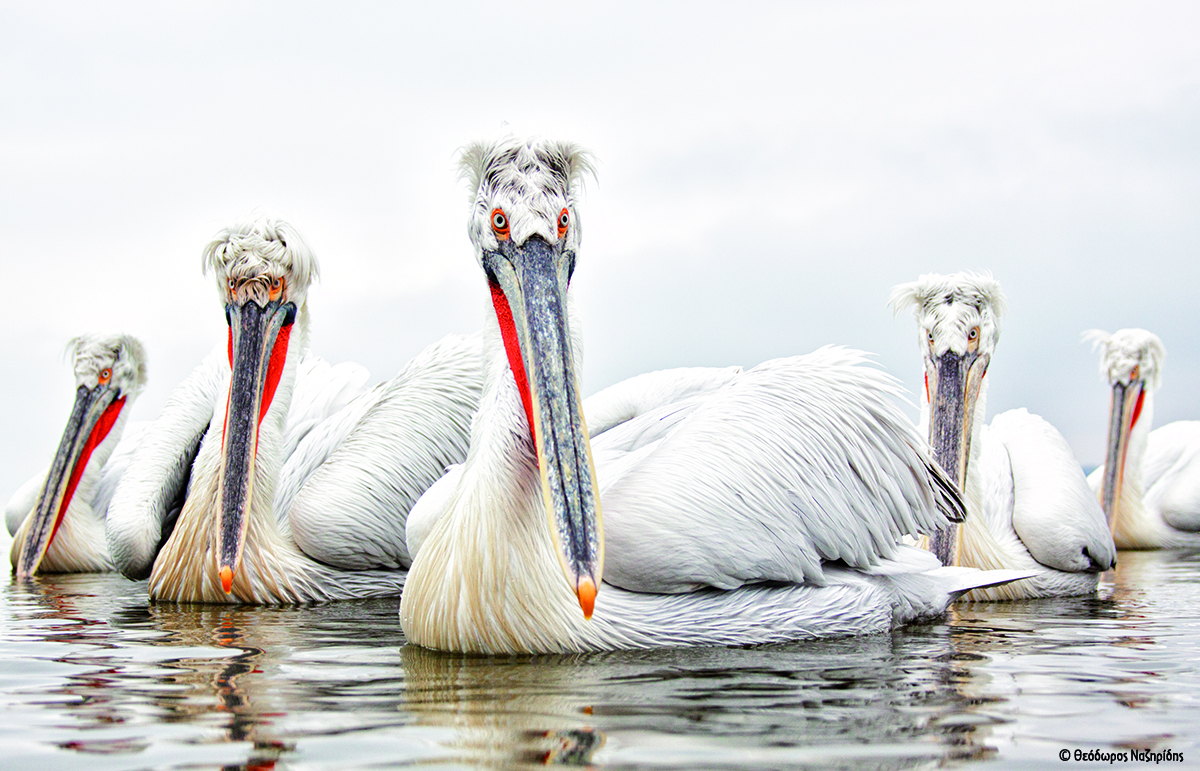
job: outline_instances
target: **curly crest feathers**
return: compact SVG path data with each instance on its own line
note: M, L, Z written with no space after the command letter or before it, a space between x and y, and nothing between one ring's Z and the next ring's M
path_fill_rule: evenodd
M997 280L988 272L981 274L969 272L960 272L950 275L924 274L916 281L897 285L891 292L888 303L896 315L910 306L918 316L937 303L949 304L958 301L979 307L986 304L997 318L1006 312L1006 299Z
M247 279L273 273L287 275L294 288L302 292L319 277L319 265L314 253L297 230L288 222L265 215L237 222L222 230L205 248L202 255L202 265L205 275L211 270L219 277Z
M1128 382L1135 366L1139 369L1139 376L1154 390L1160 386L1166 354L1165 347L1158 336L1146 330L1137 328L1126 328L1110 334L1098 329L1087 330L1082 335L1082 340L1091 344L1094 351L1100 352L1100 373L1109 383Z
M460 178L467 180L473 200L485 182L491 187L521 186L520 177L540 170L551 176L553 185L564 193L573 193L582 185L584 177L589 175L595 178L595 168L591 153L574 143L555 140L544 140L536 137L522 139L509 135L496 140L471 143L463 148L459 160Z
M585 176L595 173L590 153L573 143L535 138L521 139L510 135L494 141L475 143L464 148L460 157L460 176L470 183L472 199L468 233L480 256L483 250L497 249L497 238L490 223L494 211L502 211L509 230L504 237L519 245L536 235L551 243L560 243L565 250L576 250L582 237L577 203ZM568 212L565 229L559 226L562 211Z
M971 328L979 328L981 350L991 353L998 341L1000 330L999 318L1005 312L1006 300L999 283L988 273L981 274L961 272L948 275L924 274L917 281L898 285L890 293L889 303L897 315L901 310L911 307L923 337L928 336L940 356L947 348L961 352L966 349Z

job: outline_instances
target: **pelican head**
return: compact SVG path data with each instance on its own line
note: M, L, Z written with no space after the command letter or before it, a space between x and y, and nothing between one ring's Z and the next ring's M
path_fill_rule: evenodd
M575 202L583 175L593 170L587 153L571 143L510 138L472 145L464 150L460 166L474 193L468 229L478 262L486 274L506 356L519 391L539 469L545 508L562 569L586 616L590 617L603 569L603 539L598 490L577 380L567 310L567 294L581 237Z
M1154 334L1142 329L1122 329L1110 335L1100 330L1090 330L1084 333L1084 340L1091 342L1101 355L1100 372L1109 382L1112 393L1101 502L1108 521L1111 527L1119 499L1130 442L1130 434L1143 418L1146 396L1159 388L1166 353L1161 340ZM1145 415L1145 425L1149 425L1151 416Z
M220 548L218 566L224 592L231 593L233 577L240 563L249 520L248 510L252 500L259 427L269 409L285 367L292 330L298 315L304 316L308 288L318 275L317 259L298 232L288 223L264 216L232 225L219 233L203 252L203 267L214 272L229 328L228 347L232 375L224 425L220 482Z
M925 274L916 281L896 286L891 293L890 303L896 313L911 306L917 321L925 365L925 399L930 408L929 442L939 464L965 490L968 460L977 404L984 377L999 338L999 318L1004 311L1005 300L999 284L991 275L962 272L950 275ZM956 530L938 532L934 539L934 552L944 564L953 564Z
M13 567L20 578L32 576L37 570L61 524L84 472L93 456L101 464L106 460L118 436L105 443L124 408L143 391L147 378L146 356L142 344L132 336L120 334L90 334L75 338L67 346L73 357L74 372L77 386L74 405L50 469L27 525L17 535L23 539Z

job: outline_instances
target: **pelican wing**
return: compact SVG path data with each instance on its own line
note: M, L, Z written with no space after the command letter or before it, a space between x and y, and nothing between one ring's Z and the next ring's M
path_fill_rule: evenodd
M741 367L715 368L696 367L671 369L642 374L619 382L600 391L584 400L584 409L602 491L606 480L617 478L640 458L704 397L732 382L742 371ZM455 464L421 495L410 511L406 523L406 542L410 557L414 559L424 539L445 510L459 482L463 466ZM651 413L656 413L655 418L629 425L633 419ZM608 433L618 425L626 429Z
M1145 502L1150 511L1159 511L1167 524L1176 529L1191 532L1200 531L1200 421L1177 421L1158 428L1149 434L1143 463Z
M614 444L641 430L643 439L627 444L627 451L641 454L636 463L625 463L617 477L601 483L606 549L605 581L627 589L666 593L687 592L706 586L730 589L749 583L776 581L824 585L824 561L840 561L852 567L868 568L895 554L900 535L932 532L962 514L962 503L943 474L934 467L920 438L892 399L901 393L894 379L867 364L863 353L828 346L808 355L765 362L705 398L637 418L610 432ZM597 453L613 464L605 434L597 443ZM656 433L645 426L664 419L671 424Z
M229 371L225 346L219 346L171 393L159 417L142 432L139 444L123 473L109 504L105 530L109 549L118 570L133 579L147 578L159 549L170 531L186 493L193 463L213 415L214 407L227 390Z
M664 370L642 374L617 383L594 394L583 402L590 437L594 439L614 427L653 410L693 397L709 394L729 384L742 372L742 367L712 368L695 367Z
M1095 563L1108 567L1115 559L1115 550L1103 510L1089 487L1081 467L1062 434L1044 419L1021 408L996 415L987 432L1005 446L1011 468L1012 490L1012 528L1036 560L1042 564L1067 572L1087 571ZM1003 533L1005 523L995 523L994 529Z
M405 520L416 499L453 464L461 462L466 456L471 418L477 408L481 389L481 339L476 336L450 336L425 349L394 379L361 396L340 412L310 430L281 472L281 488L296 489L287 517L297 544L312 558L343 569L401 568L411 564L405 541Z
M368 391L365 384L370 378L369 370L355 363L349 362L332 365L318 355L305 354L298 365L293 394L287 417L282 457L290 459L301 442L312 429L343 409ZM279 488L275 499L279 500Z

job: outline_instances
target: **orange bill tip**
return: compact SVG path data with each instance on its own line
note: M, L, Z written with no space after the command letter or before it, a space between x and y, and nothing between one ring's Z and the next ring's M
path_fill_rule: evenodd
M593 613L597 588L594 582L588 577L584 577L579 580L577 587L577 594L585 619L590 619Z
M223 590L226 594L230 594L232 589L233 572L231 568L227 566L221 568L220 573L220 577Z

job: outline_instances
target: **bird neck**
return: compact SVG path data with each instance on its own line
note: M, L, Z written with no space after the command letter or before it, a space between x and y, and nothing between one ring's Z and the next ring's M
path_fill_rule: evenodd
M90 504L93 500L105 466L119 443L124 432L135 396L127 399L107 436L93 450L76 487L64 521L84 513L91 515L95 519L103 521L104 511L93 512Z
M587 624L558 563L547 520L538 463L524 407L502 343L498 323L489 323L484 334L484 383L480 406L471 425L471 443L458 487L411 565L401 600L401 625L409 641L429 648L480 653L508 653L578 649L583 624Z
M975 403L971 429L970 446L968 453L964 487L963 492L970 506L973 501L978 502L982 496L983 473L982 462L983 445L986 422L988 382L986 376L981 383L977 399ZM975 511L980 510L976 503Z
M270 406L259 424L251 496L247 512L247 528L241 564L234 574L231 595L226 595L221 587L217 562L220 551L220 483L224 449L223 436L228 400L218 398L208 433L195 460L189 493L170 538L155 561L150 578L150 593L153 598L185 602L210 602L289 603L308 599L303 588L313 583L309 568L316 565L296 547L286 520L274 507L275 490L284 461L287 419L295 387L298 364L308 343L308 317L306 305L300 307L281 376Z

